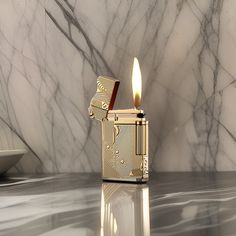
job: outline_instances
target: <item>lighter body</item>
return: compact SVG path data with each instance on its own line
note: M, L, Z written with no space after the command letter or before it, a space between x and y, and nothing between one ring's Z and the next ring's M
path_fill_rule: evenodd
M108 117L102 121L102 176L104 180L122 181L137 182L147 182L148 178L148 122L144 117L143 110L130 109L125 110L112 110L108 112Z

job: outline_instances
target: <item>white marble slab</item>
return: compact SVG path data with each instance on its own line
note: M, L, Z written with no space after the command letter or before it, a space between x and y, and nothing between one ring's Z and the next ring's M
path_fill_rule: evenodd
M17 167L17 171L34 172L73 172L82 171L91 172L100 170L100 124L90 120L87 113L87 108L96 88L96 77L101 74L114 76L120 80L121 84L115 108L132 108L131 75L132 60L135 55L139 58L143 77L143 107L150 122L150 156L152 160L152 168L159 171L182 171L186 170L209 171L236 170L235 143L236 138L235 77L236 73L235 60L236 50L235 46L236 2L232 0L174 1L157 0L141 1L107 1L103 0L73 1L60 0L14 1L2 0L0 4L0 124L1 131L0 148L20 148L26 145L33 155L25 156Z

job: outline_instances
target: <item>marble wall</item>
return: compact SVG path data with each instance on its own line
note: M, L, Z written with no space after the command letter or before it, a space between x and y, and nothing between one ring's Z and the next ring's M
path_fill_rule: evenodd
M0 5L0 149L18 148L26 145L29 152L14 170L29 172L88 172L100 170L100 123L88 119L87 108L96 88L96 77L101 74L117 77L121 82L115 108L127 108L132 106L131 69L134 55L139 58L143 77L143 107L150 122L150 156L152 160L152 169L159 171L225 171L236 170L236 90L235 86L236 66L236 0L139 0L135 1L129 0L112 1L102 0L47 0L1 0Z

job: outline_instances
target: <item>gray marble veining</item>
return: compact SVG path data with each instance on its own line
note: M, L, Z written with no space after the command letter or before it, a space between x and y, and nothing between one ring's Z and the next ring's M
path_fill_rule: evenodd
M104 0L61 0L14 1L2 0L0 4L0 149L21 148L26 145L31 154L24 157L15 169L19 172L95 172L100 170L100 128L98 123L91 122L87 113L87 108L96 88L96 78L99 74L114 76L122 82L116 103L117 108L132 108L131 75L132 60L135 55L139 58L143 77L143 107L150 122L150 151L153 169L160 171L213 171L236 170L235 150L236 130L235 120L236 112L234 103L236 95L235 90L235 79L236 73L235 60L236 50L235 46L236 2L232 0L205 0L201 1L189 0L108 1Z
M160 236L175 235L196 235L221 236L235 235L236 229L236 185L235 181L236 173L228 172L207 175L188 173L170 173L152 174L151 179L148 185L123 184L107 182L102 183L98 174L70 174L31 176L6 177L0 179L0 235L9 236L19 235L30 236L42 235L47 236L73 235L88 236L96 235L105 236L141 236L156 235Z

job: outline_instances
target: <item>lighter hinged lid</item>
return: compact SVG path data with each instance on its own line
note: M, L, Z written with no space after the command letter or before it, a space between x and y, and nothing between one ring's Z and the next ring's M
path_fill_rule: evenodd
M96 93L91 100L89 110L90 117L101 121L105 118L107 117L108 113L109 110L113 109L114 104L119 84L119 81L107 76L99 76L97 79L97 89Z

